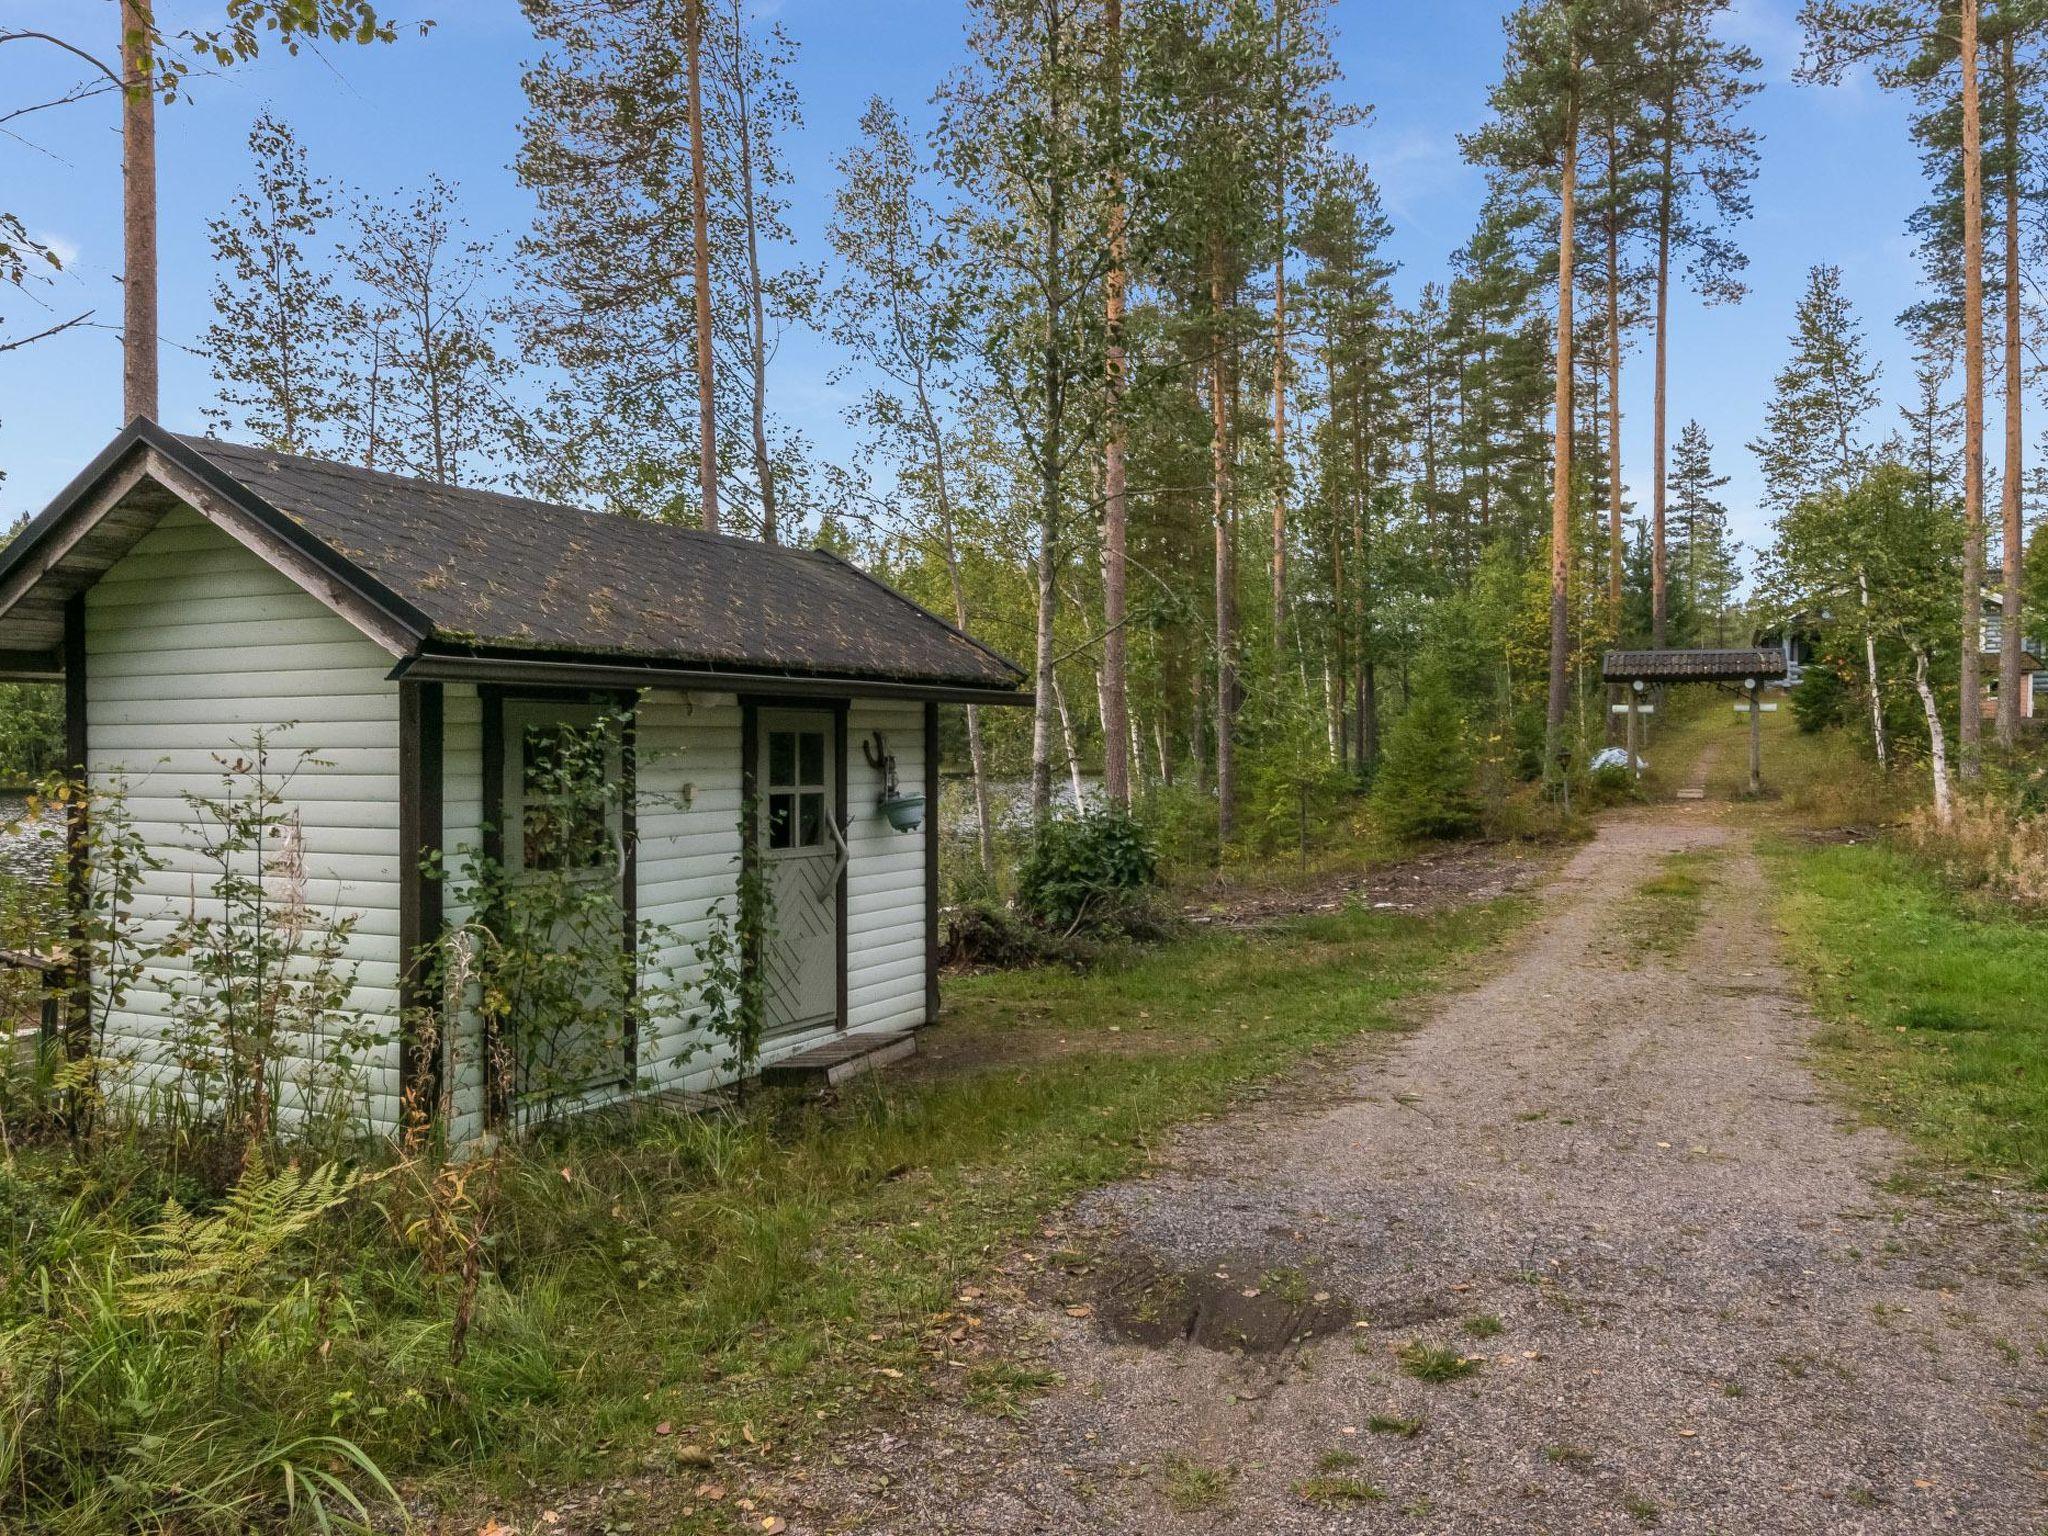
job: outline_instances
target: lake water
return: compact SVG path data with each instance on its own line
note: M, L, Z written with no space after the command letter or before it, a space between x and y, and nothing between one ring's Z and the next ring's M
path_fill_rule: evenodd
M1012 831L1028 827L1031 819L1031 784L1028 778L991 779L989 786L992 815L999 830ZM944 783L942 829L947 837L972 837L979 833L979 822L971 777L948 778ZM1055 815L1071 813L1077 808L1071 779L1062 771L1054 775L1052 786L1053 807ZM1101 787L1100 777L1082 776L1083 793L1091 803L1099 798Z
M53 864L56 850L55 843L33 828L22 824L28 810L26 797L18 793L0 791L0 877L43 879L49 877Z

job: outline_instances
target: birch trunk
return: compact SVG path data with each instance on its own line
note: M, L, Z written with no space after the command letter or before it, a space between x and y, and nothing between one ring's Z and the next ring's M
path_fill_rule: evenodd
M1237 688L1233 541L1230 522L1232 475L1230 428L1230 389L1224 316L1226 290L1220 249L1212 252L1211 299L1216 319L1211 369L1212 513L1215 549L1215 618L1217 665L1215 724L1215 780L1218 802L1219 844L1228 842L1234 831L1234 720Z
M1103 791L1111 803L1130 806L1135 755L1125 747L1131 731L1128 703L1126 438L1123 416L1126 367L1124 328L1128 260L1124 179L1120 165L1113 170L1109 215L1109 267L1105 284L1107 415L1107 438L1105 446L1102 562L1104 629L1101 702L1104 742ZM1121 135L1121 0L1106 0L1105 12L1114 130Z
M1859 570L1858 577L1860 603L1864 612L1864 638L1868 696L1872 721L1874 753L1882 771L1888 769L1888 751L1885 731L1875 632L1870 626L1870 597L1867 575Z
M1929 659L1924 647L1917 644L1913 647L1915 662L1915 687L1923 706L1929 737L1934 810L1938 824L1945 826L1951 821L1952 802L1949 778L1945 729L1940 718L1938 701L1928 681Z

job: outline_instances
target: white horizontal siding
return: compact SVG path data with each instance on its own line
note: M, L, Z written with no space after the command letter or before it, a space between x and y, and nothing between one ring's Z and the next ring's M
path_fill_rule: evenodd
M730 915L737 899L740 853L742 712L734 696L655 691L643 696L635 727L639 795L636 808L638 917L668 931L666 942L643 962L653 984L695 990L699 969L694 951L711 930L713 909ZM640 1084L651 1089L697 1088L709 1082L716 1070L713 1041L675 1016L651 1019L638 1046Z
M849 708L848 828L848 1027L855 1030L911 1028L926 1021L926 954L925 827L909 834L894 830L877 807L883 788L882 774L867 764L860 745L879 729L896 763L899 793L923 793L925 760L922 704L856 700ZM936 808L926 807L927 825Z
M166 867L146 877L135 907L143 937L159 937L191 909L219 911L210 893L211 864L200 852L205 822L185 796L222 797L223 756L233 756L259 726L272 728L273 769L297 768L284 794L300 821L306 905L329 920L355 919L346 950L357 982L348 1004L385 1022L391 1036L357 1062L364 1114L380 1129L398 1124L395 1022L398 980L397 689L385 679L393 659L251 553L189 511L178 509L105 574L86 596L88 767L98 786L125 778L129 814ZM137 1087L169 1078L164 1030L178 978L189 974L189 961L167 958L155 964L108 1020L109 1048L135 1059ZM292 1054L287 1070L300 1073L321 1050L308 1041Z
M481 700L473 685L452 684L444 686L443 703L443 919L450 929L459 929L473 921L476 914L461 872L467 859L482 851L483 825ZM464 998L465 1005L444 1021L443 1064L448 1133L455 1142L469 1141L485 1130L484 1071L481 1030L472 999Z

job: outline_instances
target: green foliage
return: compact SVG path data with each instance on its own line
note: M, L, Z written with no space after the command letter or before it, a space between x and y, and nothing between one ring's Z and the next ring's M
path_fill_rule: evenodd
M727 1054L722 1066L745 1079L757 1062L767 1019L770 985L768 968L758 960L771 936L774 922L772 888L762 861L741 859L734 902L715 902L707 913L707 930L692 948L697 970L695 1005L687 1016L689 1025L723 1043ZM755 835L752 816L742 818L742 839Z
M203 876L203 897L185 905L161 951L185 963L169 973L170 1012L166 1061L174 1086L160 1102L246 1147L275 1146L289 1116L297 1134L344 1131L362 1110L367 1085L363 1062L384 1032L374 1018L351 1005L356 970L347 953L360 919L355 913L335 917L309 898L298 814L288 800L295 777L321 760L303 751L276 765L269 730L257 729L248 742L218 756L218 791L184 795Z
M1076 930L1108 920L1125 902L1158 882L1157 854L1143 826L1121 808L1099 803L1073 815L1054 818L1038 833L1018 869L1018 901L1023 910L1038 920L1061 929Z
M1372 809L1387 833L1400 838L1446 838L1467 835L1480 825L1480 807L1473 790L1474 760L1466 725L1446 681L1432 668L1418 681L1411 704L1392 729L1373 789Z
M1800 731L1807 734L1816 734L1827 730L1854 727L1863 719L1860 701L1839 670L1831 665L1815 662L1803 668L1799 684L1790 691L1789 701L1794 718Z
M63 753L62 691L60 685L26 683L0 683L0 782L35 783L57 768Z

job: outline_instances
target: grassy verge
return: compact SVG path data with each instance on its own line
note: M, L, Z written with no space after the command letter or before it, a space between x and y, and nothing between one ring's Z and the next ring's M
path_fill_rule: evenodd
M1909 854L1881 843L1825 846L1782 837L1765 845L1779 893L1780 922L1828 1029L1819 1040L1824 1064L1870 1113L1909 1132L1931 1157L1961 1172L2014 1177L2037 1189L2048 1189L2048 926L1954 892Z
M238 1528L323 1469L360 1487L349 1457L359 1453L426 1500L480 1525L482 1510L534 1503L540 1490L674 1473L653 1483L687 1502L709 1459L772 1457L863 1415L944 1389L996 1410L1042 1383L993 1359L958 1366L959 1293L1076 1191L1137 1171L1176 1124L1225 1109L1242 1092L1358 1035L1401 1027L1401 1005L1503 935L1527 906L1511 900L1424 918L1356 910L1249 935L1212 934L1167 946L1109 974L1033 972L972 978L950 989L945 1068L862 1081L831 1104L762 1095L732 1116L651 1115L504 1153L488 1195L478 1174L460 1198L489 1203L486 1270L464 1356L450 1361L454 1281L403 1173L384 1172L245 1289L229 1332L137 1314L130 1275L149 1266L150 1237L166 1194L192 1194L154 1158L114 1147L83 1163L56 1149L18 1151L0 1182L1 1309L0 1448L11 1448L0 1522L59 1532L174 1520L192 1528ZM645 1512L656 1528L724 1528L731 1503Z

